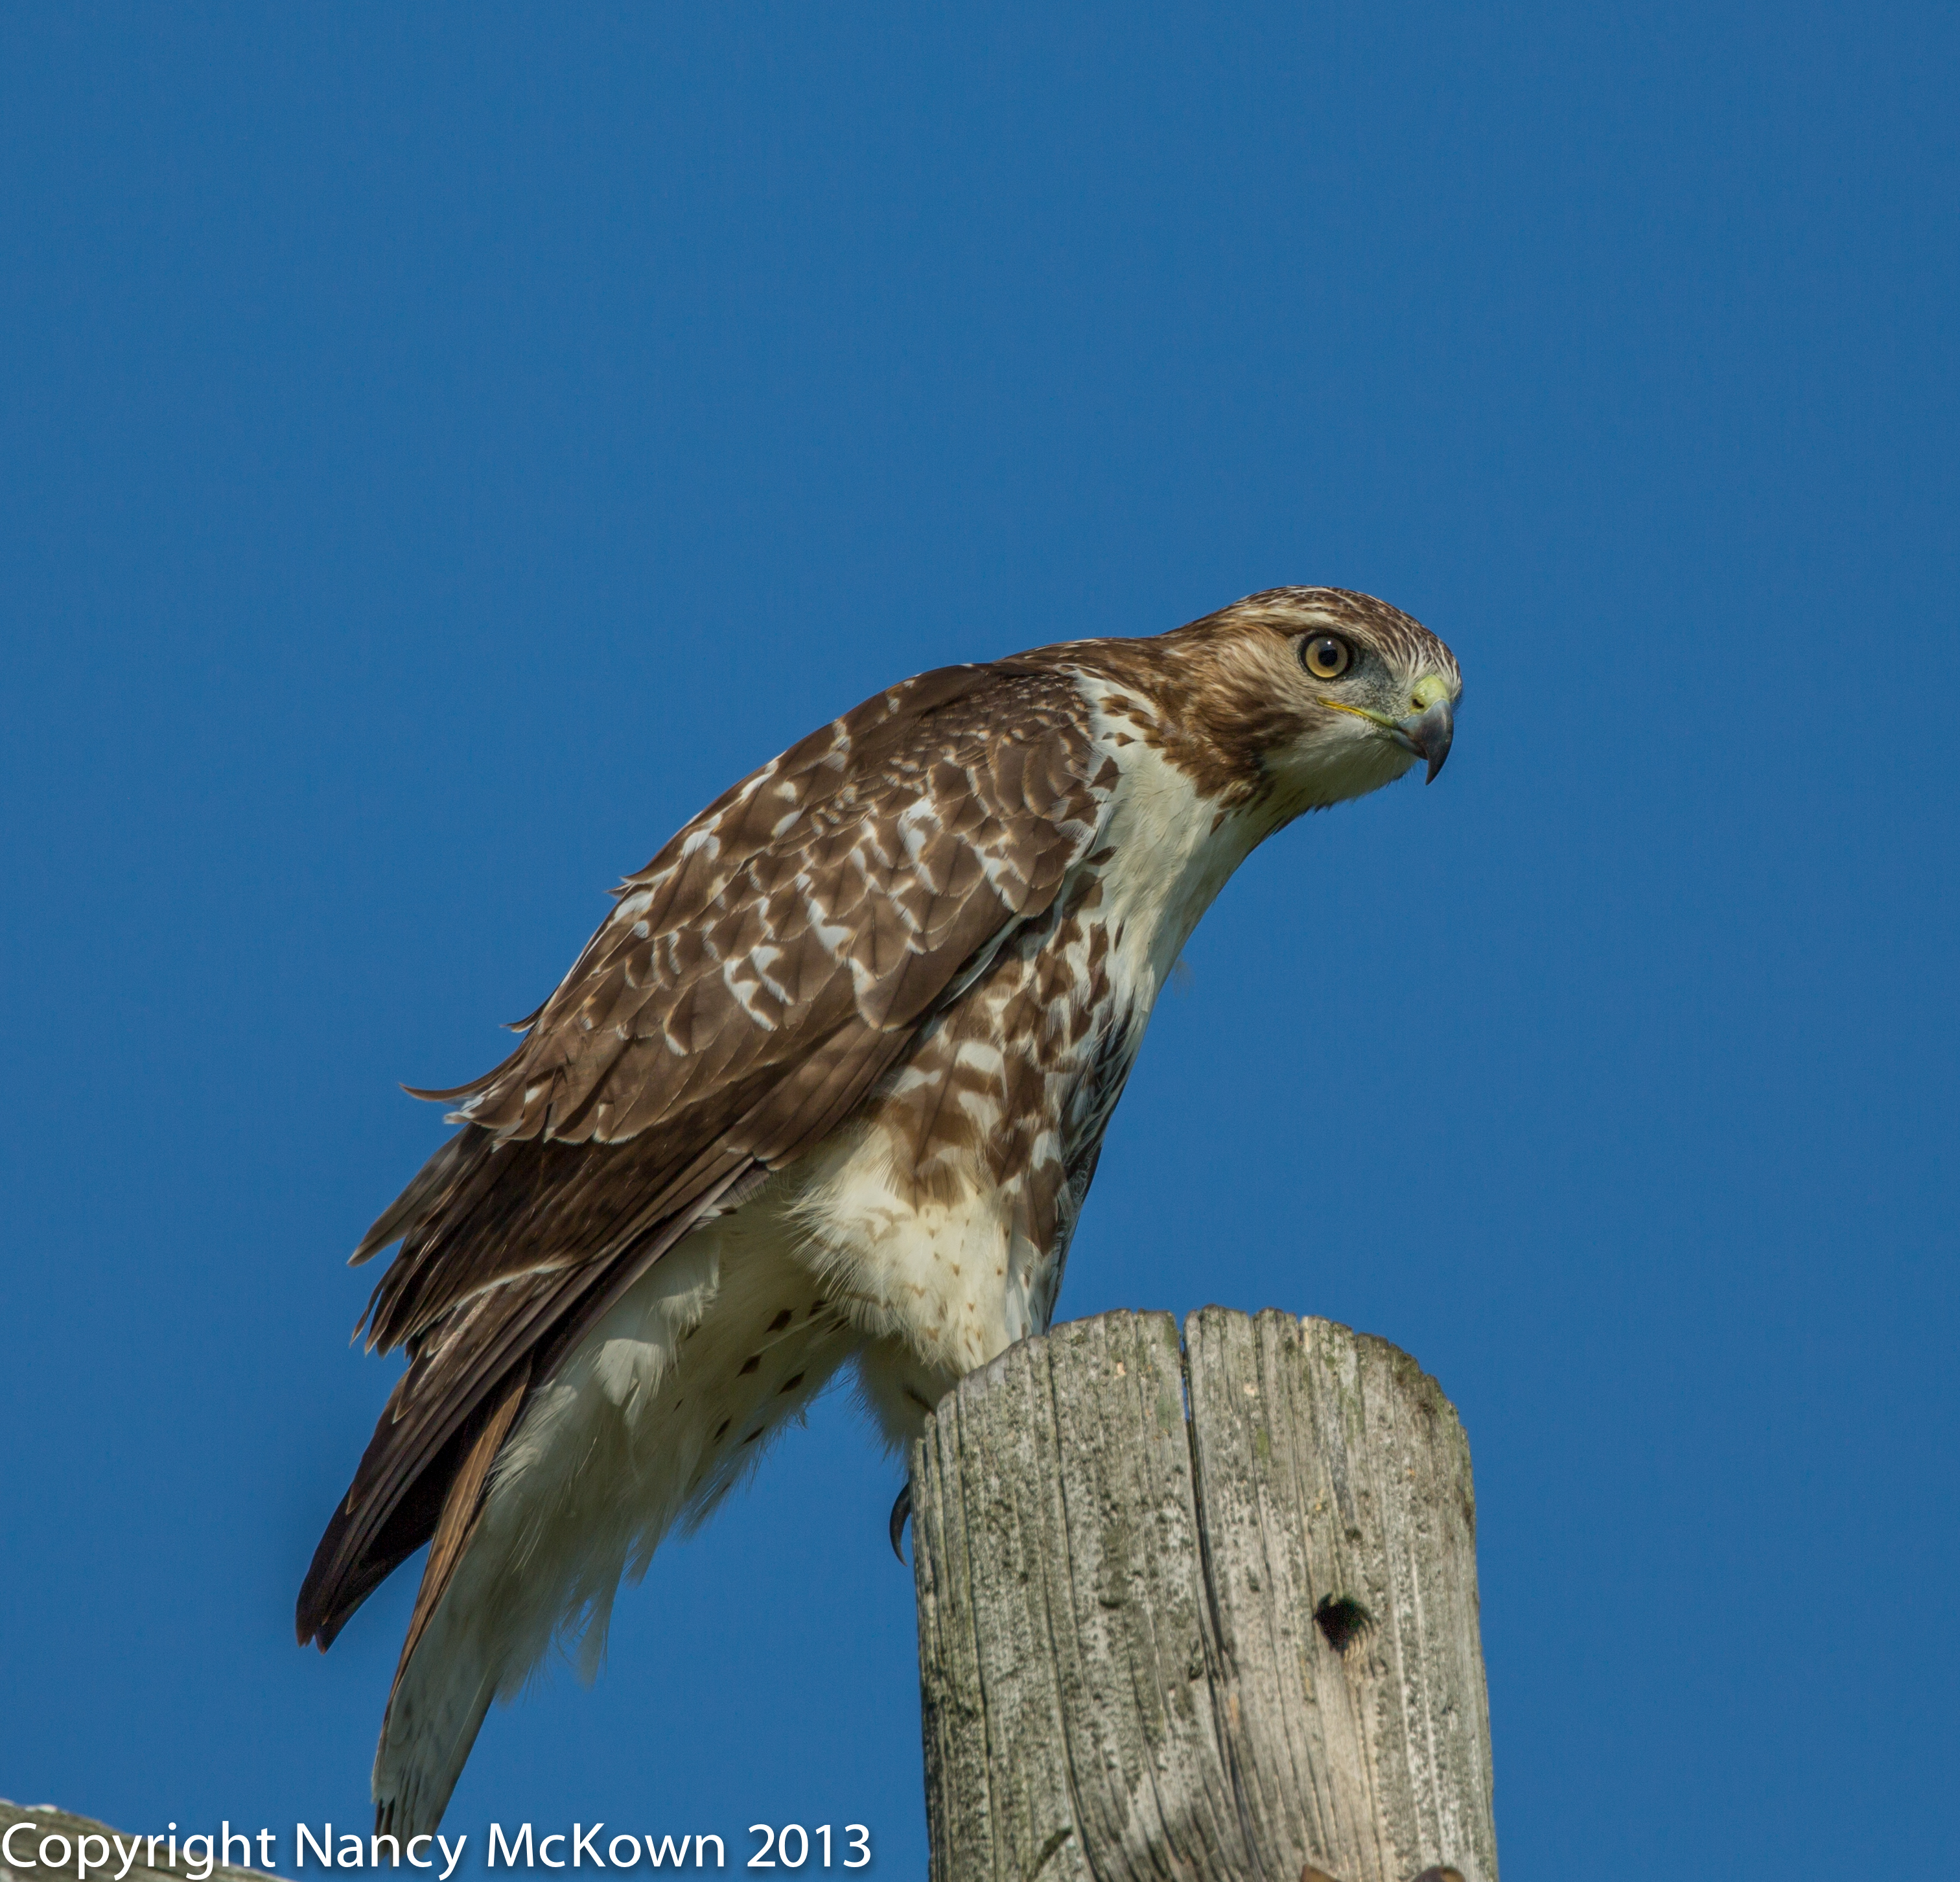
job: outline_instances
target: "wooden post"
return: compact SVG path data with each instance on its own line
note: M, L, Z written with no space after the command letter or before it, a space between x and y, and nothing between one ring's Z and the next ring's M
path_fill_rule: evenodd
M1455 1870L1469 1882L1497 1882L1488 1707L1478 1634L1471 1458L1460 1422L1437 1384L1398 1349L1324 1320L1209 1308L1190 1317L1182 1347L1171 1316L1118 1313L1058 1326L966 1378L940 1405L912 1457L928 1821L933 1882L1127 1882L1145 1877L1208 1882L1434 1882Z

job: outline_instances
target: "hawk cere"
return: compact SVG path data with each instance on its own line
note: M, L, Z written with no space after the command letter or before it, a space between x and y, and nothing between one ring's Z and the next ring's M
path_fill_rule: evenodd
M1299 815L1382 787L1422 760L1433 780L1448 753L1462 680L1449 650L1412 619L1367 595L1295 587L1262 592L1158 638L1074 642L906 680L810 735L716 800L619 889L618 903L503 1064L441 1099L460 1127L366 1234L353 1259L401 1243L364 1317L369 1350L404 1348L410 1362L319 1546L298 1601L298 1638L327 1647L367 1595L424 1543L430 1549L384 1717L372 1780L380 1828L406 1835L437 1825L492 1699L516 1692L556 1637L578 1635L594 1665L621 1576L639 1574L673 1524L705 1517L780 1429L847 1363L889 1441L904 1442L959 1377L1048 1323L1102 1139L1162 985L1205 908L1252 848Z

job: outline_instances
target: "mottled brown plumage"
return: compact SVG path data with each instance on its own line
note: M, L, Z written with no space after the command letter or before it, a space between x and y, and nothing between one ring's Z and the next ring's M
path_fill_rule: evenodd
M803 740L715 801L619 889L619 903L504 1064L463 1087L418 1094L457 1102L463 1126L364 1238L356 1261L402 1239L366 1316L371 1351L406 1345L413 1358L313 1562L300 1610L301 1638L328 1645L354 1607L432 1530L437 1502L416 1498L412 1526L388 1524L424 1473L446 1465L508 1369L538 1354L545 1368L688 1226L736 1193L744 1177L782 1164L832 1129L902 1052L927 1008L1013 921L1041 914L1088 844L1112 779L1092 758L1074 689L1060 677L1003 663L934 671L891 688Z
M317 1551L298 1607L299 1637L326 1645L371 1589L421 1543L437 1536L390 1708L425 1717L436 1701L401 1686L497 1497L517 1511L517 1457L545 1455L571 1404L558 1382L607 1379L593 1341L638 1354L646 1388L688 1375L670 1333L644 1331L655 1264L717 1222L764 1224L751 1268L811 1277L748 1341L722 1390L730 1409L680 1444L689 1458L631 1547L643 1558L682 1505L707 1508L751 1444L854 1351L894 1353L867 1388L889 1425L1004 1343L1048 1322L1073 1226L1160 980L1204 906L1247 850L1301 810L1375 788L1408 765L1461 686L1446 648L1383 603L1331 589L1274 590L1157 639L1083 641L923 675L884 690L725 792L621 886L617 905L503 1064L443 1098L460 1127L362 1240L357 1261L400 1240L365 1317L371 1349L406 1348L411 1361ZM501 1664L441 1731L462 1740L422 1775L376 1780L389 1820L434 1821ZM1335 633L1355 656L1351 674L1316 683L1301 670L1304 636ZM492 1568L479 1567L470 1600L494 1600Z

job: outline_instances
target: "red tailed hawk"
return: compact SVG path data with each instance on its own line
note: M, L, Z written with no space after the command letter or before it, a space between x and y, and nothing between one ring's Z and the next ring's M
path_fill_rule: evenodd
M315 1556L298 1602L298 1638L326 1647L373 1588L425 1543L431 1548L387 1708L372 1779L380 1827L407 1835L436 1826L492 1698L514 1693L556 1637L579 1636L595 1664L615 1592L676 1524L704 1517L758 1457L772 1434L848 1364L890 1441L903 1442L959 1377L1048 1323L1102 1138L1163 981L1207 906L1252 849L1301 814L1376 790L1422 760L1433 779L1449 751L1461 678L1451 652L1418 623L1377 600L1334 588L1265 591L1157 638L1082 640L904 680L811 734L710 804L619 890L617 904L502 1065L440 1098L460 1127L367 1234L353 1259L402 1244L369 1301L367 1345L410 1360Z

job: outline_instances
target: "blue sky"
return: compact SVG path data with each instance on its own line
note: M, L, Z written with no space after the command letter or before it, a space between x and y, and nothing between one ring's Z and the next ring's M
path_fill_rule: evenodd
M735 775L896 675L1062 637L1156 632L1274 583L1327 581L1384 595L1451 642L1468 680L1449 772L1293 828L1252 858L1198 931L1114 1125L1061 1311L1222 1303L1323 1313L1395 1339L1443 1380L1469 1429L1506 1877L1928 1874L1949 1864L1956 1725L1953 760L1956 38L1950 8L1702 4L1689 7L48 8L0 25L1 960L11 997L0 1552L0 1792L138 1825L363 1820L374 1734L412 1590L398 1576L323 1659L291 1644L292 1594L393 1376L345 1343L368 1285L342 1258L443 1130L393 1086L466 1078L557 979L624 874ZM488 1724L450 1815L722 1831L762 1820L870 1823L881 1873L917 1874L924 1854L912 1593L883 1538L898 1471L833 1400L735 1504L624 1599L598 1686L562 1670Z

